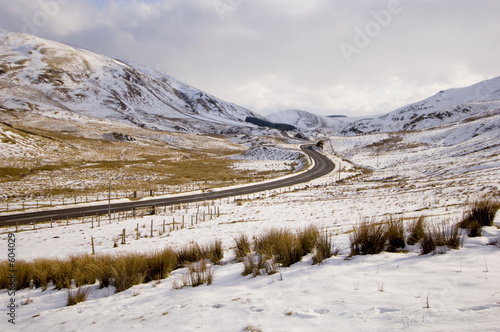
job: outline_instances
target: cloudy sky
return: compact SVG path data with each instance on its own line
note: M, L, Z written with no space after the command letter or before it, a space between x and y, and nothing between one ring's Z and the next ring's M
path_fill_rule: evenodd
M494 0L276 0L0 0L0 29L31 33L42 37L80 46L97 52L126 59L162 71L216 96L264 114L286 109L301 109L325 115L336 114L359 116L389 112L400 106L425 98L447 88L465 86L500 75L500 1Z

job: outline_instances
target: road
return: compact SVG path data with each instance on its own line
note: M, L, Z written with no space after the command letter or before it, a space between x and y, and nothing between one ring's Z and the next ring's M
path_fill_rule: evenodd
M103 215L108 214L108 208L113 212L131 211L133 209L156 206L166 206L204 201L249 194L274 189L291 186L301 183L307 182L325 175L334 170L335 165L329 158L313 149L313 145L302 145L301 148L314 162L314 166L307 171L294 176L267 182L261 183L235 188L195 194L189 194L175 197L144 200L119 203L105 204L80 207L56 209L0 216L0 226L17 225L27 224L33 222L41 222L88 216Z

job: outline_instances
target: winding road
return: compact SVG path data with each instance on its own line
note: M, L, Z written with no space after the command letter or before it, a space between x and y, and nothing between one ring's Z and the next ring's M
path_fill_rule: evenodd
M128 211L139 208L158 206L166 206L211 200L249 194L274 189L290 186L309 181L323 176L334 170L335 164L328 158L324 155L313 149L313 145L302 145L301 148L314 162L314 166L307 171L296 175L272 181L235 188L195 194L190 194L179 196L118 203L95 205L80 207L57 209L0 216L0 226L18 225L27 224L33 222L41 222L65 219L108 214L108 208L113 212L117 212Z

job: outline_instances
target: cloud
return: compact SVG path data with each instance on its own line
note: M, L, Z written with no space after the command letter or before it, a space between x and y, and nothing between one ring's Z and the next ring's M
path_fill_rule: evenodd
M496 15L500 9L500 3L495 0L483 0L480 4L466 0L412 1L383 0L369 1L313 0L152 0L148 1L98 0L1 0L0 27L14 31L23 31L31 22L38 36L78 45L102 53L123 58L161 70L210 93L262 113L290 108L303 109L325 114L363 115L388 112L405 104L425 98L443 89L471 84L499 75L498 61L500 32ZM348 57L341 45L349 45L356 49Z

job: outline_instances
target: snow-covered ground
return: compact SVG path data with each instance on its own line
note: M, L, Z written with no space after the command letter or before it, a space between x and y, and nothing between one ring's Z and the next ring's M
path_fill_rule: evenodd
M473 199L482 197L499 198L500 158L497 133L491 132L464 140L451 140L445 129L402 134L380 134L346 138L334 137L324 146L327 153L333 148L342 158L331 156L340 168L323 178L287 189L185 206L172 210L162 210L158 215L109 221L102 219L100 225L78 221L49 225L27 226L17 235L17 259L31 260L40 257L66 257L70 254L90 252L93 237L97 254L120 252L148 252L158 248L170 247L176 249L193 242L203 244L216 238L222 241L225 252L223 264L216 267L213 285L173 289L172 284L182 279L187 270L177 270L159 283L142 284L115 295L112 287L99 290L96 284L87 301L71 307L66 307L67 291L28 289L17 292L17 304L32 301L17 308L16 328L26 330L76 331L91 327L95 331L114 329L118 330L231 331L369 331L405 330L448 331L466 330L497 331L500 327L498 316L500 305L500 248L495 244L500 238L498 227L485 227L483 237L466 239L462 248L439 255L421 255L418 246L407 246L405 253L385 253L369 256L356 256L349 259L349 233L353 226L366 219L379 221L391 216L403 217L406 222L425 214L427 222L458 222ZM299 230L312 224L331 233L339 254L320 265L312 265L311 255L271 276L242 276L243 264L234 262L234 234L257 235L272 227ZM125 227L128 243L114 248L113 244ZM6 317L6 306L2 304L0 326L4 330L10 327ZM9 298L5 290L0 292L0 303L7 303ZM0 236L4 244L11 229L5 228ZM136 241L137 224L142 236ZM167 233L160 235L165 220ZM494 223L500 227L500 213ZM176 230L169 231L175 219ZM177 230L184 218L185 227Z

